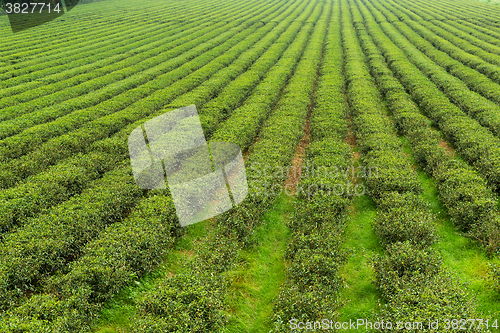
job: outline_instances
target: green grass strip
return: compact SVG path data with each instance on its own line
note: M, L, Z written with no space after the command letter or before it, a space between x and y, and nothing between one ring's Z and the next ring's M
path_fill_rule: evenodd
M254 333L267 333L272 328L270 318L273 312L273 301L278 295L279 287L285 279L286 266L283 260L290 233L285 221L293 210L293 203L294 199L289 196L282 194L268 212L263 217L263 222L256 232L256 242L258 246L242 250L239 255L239 262L235 269L226 273L233 282L228 293L227 303L231 306L231 318L224 332L231 333L245 332Z
M361 318L372 318L382 297L373 282L375 278L370 262L373 257L378 254L382 254L383 250L380 244L373 228L372 223L377 214L377 209L375 203L367 196L360 196L355 199L353 203L353 209L345 230L344 239L345 239L344 246L352 252L346 264L340 269L339 274L345 281L346 287L341 291L340 299L347 303L339 309L339 316L338 321L343 322L355 321Z

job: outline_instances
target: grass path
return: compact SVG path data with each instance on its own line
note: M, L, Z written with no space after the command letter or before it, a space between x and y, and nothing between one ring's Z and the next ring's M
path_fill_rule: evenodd
M292 197L282 194L268 212L264 215L262 224L256 231L256 241L258 245L241 251L238 266L227 273L233 282L228 293L228 304L231 304L231 319L224 332L231 333L246 332L250 333L267 332L271 329L272 324L269 320L273 312L273 301L277 295L280 286L285 279L286 267L283 258L288 243L289 231L286 221L293 209L293 201Z
M224 332L232 333L241 332L269 332L273 324L268 321L273 312L273 301L279 291L279 287L285 278L286 267L283 258L288 243L289 231L285 221L293 210L293 199L283 194L264 216L262 225L257 229L255 242L260 245L241 250L239 254L239 262L236 268L225 273L233 282L228 293L227 300L231 306L230 313L230 321ZM133 323L137 301L141 299L142 294L154 286L156 280L183 270L199 241L203 239L209 228L210 222L206 221L187 227L185 235L176 240L174 247L167 255L163 264L155 272L144 277L136 285L125 289L108 303L102 314L102 318L94 332L99 333L109 333L128 332Z
M438 242L433 246L439 251L443 258L444 266L448 268L459 277L460 281L468 284L468 288L476 297L479 312L486 315L490 314L497 320L500 316L500 298L493 289L487 274L489 265L495 263L500 264L500 258L487 258L483 249L477 244L459 234L452 223L445 207L439 199L438 191L436 187L435 181L425 172L418 167L417 172L424 189L423 196L426 202L430 204L431 212L436 215L436 220L437 231L440 238ZM411 157L412 151L409 143L406 139L401 138L405 150ZM416 164L415 160L411 161Z
M360 196L355 199L353 203L351 215L344 233L344 246L352 251L348 261L340 270L340 275L345 279L346 287L342 290L340 299L347 303L339 309L339 317L337 320L341 322L352 320L354 321L359 318L372 318L374 313L377 309L380 295L373 283L374 279L373 270L370 264L370 260L377 254L382 254L382 248L372 226L372 221L376 215L376 207L373 201L367 196Z
M461 281L469 284L469 290L476 295L478 304L478 310L485 314L491 313L495 318L499 318L500 314L500 298L493 290L487 275L488 269L488 263L500 263L499 258L488 259L482 249L468 239L458 234L446 213L445 209L438 198L437 190L432 179L422 171L419 171L419 176L424 186L424 196L431 205L432 212L437 216L436 220L440 240L435 246L440 252L443 257L444 265L450 268L453 272L457 274Z

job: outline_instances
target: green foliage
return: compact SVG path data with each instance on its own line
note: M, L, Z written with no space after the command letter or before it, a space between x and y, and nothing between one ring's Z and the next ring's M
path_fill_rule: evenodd
M165 332L204 332L211 331L216 327L221 327L228 320L221 311L223 308L224 282L220 276L211 276L207 274L198 274L189 272L169 279L168 284L162 285L144 295L144 299L139 306L140 310L148 314L136 322L131 332Z
M252 147L252 152L247 159L250 191L249 197L235 209L219 217L216 229L198 251L190 267L194 278L193 283L203 290L208 289L211 282L206 276L219 276L234 265L238 250L249 243L262 215L274 200L277 194L262 192L266 182L273 184L282 182L284 176L277 173L263 175L258 169L259 166L272 165L283 167L289 165L295 151L295 147L301 138L315 79L310 70L311 64L318 65L321 52L321 42L311 37L325 32L325 12L321 18L323 4L306 4L306 11L297 14L305 18L310 17L322 23L316 25L302 25L301 31L295 30L296 26L292 24L293 30L298 32L296 36L288 35L293 40L283 55L253 92L248 100L251 104L256 97L261 101L260 110L270 110L278 100L273 113L266 121L260 133L259 140ZM196 297L186 300L185 304L179 305L162 314L169 317L168 323L200 323L201 326L174 329L192 331L218 331L225 320L225 305L223 299L226 293L214 294L211 302L217 306L207 315L203 310L203 298ZM249 145L261 125L258 120L250 123L244 127L232 122L232 119L241 119L238 110L232 113L225 126L215 132L211 140L236 141L244 148ZM177 304L176 295L183 292L182 285L175 283L177 276L164 278L159 284L159 289L170 290L169 294L162 300L162 304ZM156 315L154 307L145 309L146 313L139 316L133 331L146 332L156 326L156 321L151 318ZM154 295L162 295L162 291L152 291ZM162 329L175 330L170 326L162 326ZM304 90L304 80L309 83ZM222 278L221 283L228 282ZM160 323L166 323L161 318ZM314 47L305 48L309 45ZM266 114L260 116L265 118Z
M418 247L425 248L435 243L437 239L436 232L433 226L434 218L430 212L427 204L418 196L412 193L407 193L401 194L397 192L389 192L383 198L379 206L380 211L374 224L377 233L381 241L385 245L408 241Z
M337 310L341 305L338 294L343 284L337 270L347 259L347 253L342 247L342 232L351 198L345 194L339 195L321 189L312 196L305 192L298 193L294 214L288 224L292 232L285 258L291 263L287 272L287 279L275 302L273 319L274 327L273 332L289 332L288 320L295 319L306 321L326 317ZM339 76L342 54L338 32L339 25L330 19L323 59L315 97L315 107L312 112L311 121L311 144L307 147L304 168L315 169L302 174L299 187L306 188L321 185L326 186L345 185L347 179L339 173L334 173L332 167L349 168L351 156L350 147L343 141L345 134L346 115L342 89L343 83ZM335 4L332 15L335 19L339 13L338 4ZM320 172L325 169L328 175Z
M383 161L380 156L389 156L399 152L400 157L393 162L402 166L398 175L402 184L415 183L415 188L389 187L376 188L380 181L367 181L368 189L377 188L377 201L380 210L374 226L387 250L385 255L374 258L375 282L387 304L380 312L381 319L395 323L399 321L420 321L425 322L455 313L463 315L475 315L475 305L471 296L463 288L455 277L449 275L442 266L440 256L431 252L428 247L436 241L433 216L428 205L420 198L421 188L415 172L411 167L408 158L401 153L402 148L395 144L388 144L389 138L381 141L381 150L374 151L365 146L366 159L372 158ZM357 39L351 30L352 24L349 16L343 18L344 30L344 43L349 55L347 61L351 59L361 62L364 56L378 83L390 102L398 101L393 92L405 97L398 81L394 80L377 46L382 47L382 43L374 45L366 31L380 38L379 26L388 25L383 17L371 14L366 8L358 3L349 7L352 14L361 46L356 45ZM358 80L368 93L364 95L355 95L349 100L355 111L362 110L377 120L370 122L361 122L359 126L364 136L358 142L362 145L370 144L378 148L375 140L369 140L370 136L377 132L394 133L393 129L389 127L384 130L387 123L378 110L384 109L373 83L353 76L351 84L356 85ZM408 113L411 100L393 104L406 109L397 111L390 103L391 110L404 120L394 122L410 136L420 137L427 124L424 118L416 116L409 118ZM388 65L399 66L407 61L399 49L396 49L385 39L381 53L397 50L397 54ZM380 175L390 179L390 173L378 171ZM413 84L410 90L421 91L417 85ZM436 137L432 135L428 139L436 145ZM367 107L370 103L375 103L371 108ZM403 160L408 164L405 170ZM383 166L392 164L384 162Z

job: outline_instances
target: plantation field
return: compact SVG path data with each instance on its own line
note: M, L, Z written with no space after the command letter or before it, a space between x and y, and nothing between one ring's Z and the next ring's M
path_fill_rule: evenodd
M498 332L500 322L500 5L476 0L108 0L82 3L51 22L13 33L6 14L0 11L0 333L34 332L293 332L311 329L370 333L384 329L411 332ZM242 148L249 194L241 204L211 219L181 228L169 189L144 190L135 183L127 141L132 131L164 113L195 104L207 142L231 142Z

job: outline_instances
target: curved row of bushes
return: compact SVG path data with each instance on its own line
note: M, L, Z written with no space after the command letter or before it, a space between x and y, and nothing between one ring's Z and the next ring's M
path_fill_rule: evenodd
M100 53L96 55L85 57L86 62L78 65L74 68L68 68L62 72L50 75L17 86L2 89L2 98L0 102L2 113L1 121L9 120L54 104L54 102L62 102L79 96L77 91L79 83L94 80L129 66L130 59L145 60L144 55L156 56L169 49L162 48L155 52L150 47L159 47L170 42L172 47L180 45L178 39L193 32L195 27L204 28L210 23L201 21L191 26L174 28L167 33L159 34L156 28L149 31L142 31L138 28L137 37L127 36L123 43L117 42L100 49ZM95 84L95 91L115 81L112 80L103 84ZM84 85L81 94L90 92ZM102 59L103 53L106 58Z
M59 73L67 69L75 68L74 64L80 65L87 64L84 57L90 57L98 54L99 50L92 47L96 47L109 46L105 32L102 32L103 27L101 27L101 31L93 34L96 36L95 45L88 41L93 37L87 36L81 40L75 39L71 42L67 42L65 47L60 49L52 47L47 52L38 54L36 58L32 56L31 51L27 51L26 54L15 54L10 56L12 65L3 67L0 76L2 80L0 87L7 88L37 80L53 74ZM110 29L109 34L110 39L119 38L120 33L120 29ZM141 15L137 15L138 16L129 23L143 25ZM23 66L17 63L20 59L27 60L22 62ZM46 66L49 62L53 66ZM32 39L26 36L27 41ZM21 38L17 33L16 38Z
M386 108L365 62L377 56L369 51L369 47L361 38L362 48L358 43L357 34L363 36L363 19L354 3L349 6L346 1L342 0L343 44L345 53L346 78L348 82L347 92L362 158L365 164L377 166L379 171L375 181L366 181L369 193L375 201L379 209L374 225L375 230L386 250L385 254L374 258L375 282L386 304L380 309L382 320L391 322L394 326L398 322L422 322L423 329L429 329L429 320L439 320L452 316L475 316L475 308L467 292L454 276L442 265L440 256L430 246L437 241L433 216L428 205L421 196L422 189L416 173L404 151L392 123L385 115ZM400 167L391 173L395 162ZM351 14L355 23L351 23ZM438 331L445 331L443 327Z
M128 37L133 42L137 41L136 33L142 29L147 34L150 30L159 27L152 24L144 24L144 13L130 14L130 20L121 24L110 26L108 22L91 21L91 23L84 20L78 25L72 25L68 27L64 27L58 31L51 30L50 38L44 38L42 32L38 31L36 42L31 38L22 39L5 37L2 46L11 44L8 48L1 50L0 61L7 63L14 61L14 65L2 66L0 73L7 75L15 74L12 78L4 77L5 81L1 82L2 91L0 96L7 96L11 94L11 90L19 86L15 81L17 76L28 75L33 82L28 81L20 85L32 86L43 82L36 82L36 78L42 76L37 71L50 71L44 73L65 74L64 71L73 70L80 66L90 64L82 60L98 56L110 47L110 42L118 47L124 46ZM165 13L161 11L160 7L151 18L152 22L163 17L169 24L165 27L173 28L178 27L181 22L169 18ZM49 68L41 66L46 58L57 62ZM111 22L120 18L123 14L108 15ZM198 7L205 8L193 5L189 14L196 13ZM53 57L58 53L64 56L59 59ZM23 60L23 68L16 63ZM100 57L101 61L107 57ZM19 73L15 70L24 70Z
M287 247L285 258L289 263L285 281L274 304L274 313L271 319L274 324L272 332L289 332L291 319L306 322L329 318L331 314L337 312L342 303L337 295L342 287L342 282L337 270L347 259L346 251L341 247L343 230L347 219L348 209L351 199L346 193L340 194L330 193L338 184L345 187L350 180L339 173L333 175L315 174L309 172L302 174L299 187L303 189L315 188L321 184L325 190L319 190L311 196L307 192L299 191L293 214L287 224L291 231L290 242ZM323 62L319 75L310 122L310 132L311 142L306 149L304 166L314 170L331 169L337 167L347 169L351 167L352 153L349 145L345 141L348 127L346 119L347 113L344 97L344 83L342 70L343 54L340 41L339 2L335 2L333 15L328 24L328 33L326 37Z
M73 304L70 306L68 305L70 310L75 310L74 309L74 306L79 305L77 304L71 303L71 300L68 300L69 304ZM124 173L122 172L123 175L129 177L130 171L128 170L127 169ZM93 299L89 300L90 304L89 307L85 306L86 309L92 308L91 304L92 306ZM288 78L285 78L282 83L282 85L286 83L287 79ZM78 315L83 317L78 317L80 318L84 317L84 314L79 313L81 314ZM29 307L31 303L28 302L26 306ZM307 35L303 33L303 37L307 37ZM76 287L76 285L72 285L72 289ZM33 320L33 324L37 324L37 322ZM297 10L297 12L301 13L302 11L301 10ZM50 301L49 304L44 305L46 306L52 304ZM285 22L285 26L287 23L289 24L290 22ZM302 37L302 42L304 45L304 41ZM290 21L293 21L293 17L292 17ZM272 74L277 74L276 71ZM81 306L86 305L84 304L80 304ZM291 54L292 51L287 52ZM36 268L33 268L35 271L36 273ZM293 52L296 52L295 48ZM53 309L50 306L49 309ZM302 14L308 14L306 13L308 12L304 13ZM297 46L296 44L293 46ZM57 311L57 307L55 310ZM17 323L19 324L19 320ZM122 186L120 187L123 187L123 183ZM71 311L70 312L69 314L71 314ZM301 9L301 7L298 8ZM279 86L278 89L280 89ZM78 296L81 297L81 296L82 295ZM106 295L102 296L105 297L105 296ZM71 320L68 321L71 322ZM115 171L118 172L120 171Z
M465 11L458 9L456 2L450 6L445 5L443 2L435 2L423 0L418 3L412 3L406 0L397 0L399 1L390 3L395 4L402 10L391 16L403 21L409 19L419 22L431 22L435 24L443 23L448 20L448 25L465 26L474 31L473 36L476 37L488 35L487 41L495 45L500 45L497 39L493 38L500 32L500 29L495 27L490 24L478 21L476 20L482 16L482 14L463 15ZM462 4L462 9L469 6ZM477 31L481 31L480 35L476 35ZM415 14L418 10L419 15Z
M470 3L462 5L460 10L456 3L450 4L451 3L446 4L443 2L431 2L424 0L419 3L421 7L425 7L432 10L432 14L425 16L430 20L432 20L435 13L447 18L451 21L459 20L460 21L483 31L489 34L491 33L495 34L500 32L500 27L493 25L491 21L485 15L485 13L475 13L474 11L470 11ZM467 7L466 11L462 10Z
M252 147L247 162L247 174L249 181L249 197L239 206L219 218L214 231L196 253L195 258L186 271L171 277L166 277L157 283L153 289L147 293L139 305L140 317L136 318L132 332L147 332L152 330L186 332L203 332L220 330L227 321L224 298L229 280L221 274L234 266L238 249L248 244L255 228L266 209L275 199L277 195L265 193L265 182L282 183L284 179L276 173L262 176L259 168L265 166L286 167L291 161L296 148L302 136L315 79L315 68L319 65L322 37L325 33L325 21L329 16L329 3L311 1L306 16L301 17L303 28L280 61L283 66L282 70L288 72L288 77L292 76L281 97L275 111L266 122L260 134L259 139ZM280 86L284 86L288 81L287 77L279 76ZM269 111L274 103L261 106ZM309 19L317 24L303 22ZM297 66L293 77L291 71ZM247 135L254 135L246 130ZM250 142L246 139L241 142Z
M48 56L58 64L63 64L65 60L70 67L72 62L68 59L58 59L52 57L57 50L73 59L78 59L85 54L85 51L92 50L93 46L87 42L94 37L96 44L103 47L108 31L110 40L114 40L120 36L120 28L125 37L127 32L135 30L138 25L145 29L149 27L160 27L160 24L185 24L193 22L196 17L203 20L212 19L226 20L239 11L245 11L252 7L252 3L244 2L229 5L220 10L211 2L206 3L198 1L188 7L174 3L170 4L154 3L147 7L140 7L134 6L133 11L126 17L131 20L123 20L123 13L116 11L116 5L110 3L102 4L93 9L96 13L90 20L85 13L80 14L75 11L65 18L71 19L57 22L60 30L55 31L49 26L44 25L37 27L37 38L33 41L32 31L20 32L12 36L4 36L4 42L0 47L0 61L11 62L15 64L0 68L0 73L12 72L22 67L15 60L24 59L29 66L42 62L44 57ZM131 5L123 3L123 11ZM39 55L41 59L33 57L33 53ZM79 20L75 26L73 19ZM210 13L211 17L206 17L206 13ZM175 16L169 15L175 12ZM106 14L101 17L102 12Z
M475 19L483 23L488 24L493 27L498 27L500 22L495 14L496 11L498 14L498 8L489 4L479 2L461 1L442 1L438 3L440 8L446 9L446 11L453 11L457 17L464 19Z
M73 132L51 139L40 146L35 150L14 160L9 161L0 167L0 183L3 188L9 187L27 177L38 173L62 159L80 152L87 152L93 142L109 137L130 123L141 119L160 109L175 98L199 85L217 71L231 63L235 56L244 51L241 47L231 48L246 37L243 25L229 30L213 39L199 45L189 52L172 60L170 64L185 63L176 69L163 75L135 90L129 91L125 94L131 98L136 94L147 96L119 111L91 122ZM126 100L112 100L103 103L99 106L106 109L118 104L126 103ZM220 56L217 63L212 61L215 56ZM18 149L34 148L22 146ZM221 55L222 50L228 52ZM200 68L199 72L191 72ZM211 62L212 66L205 66Z
M492 54L481 49L445 30L436 26L432 23L421 20L418 22L411 20L405 20L405 23L421 36L430 42L436 48L446 53L451 57L480 72L487 76L495 82L500 83L500 58L497 54Z
M418 56L402 52L383 32L391 32L392 25L387 22L383 22L379 24L382 30L370 32L376 43L386 58L392 70L427 116L433 120L446 137L450 143L456 147L459 153L479 171L482 176L486 178L490 186L496 190L500 181L500 140L474 120L470 119L460 108L450 102L446 95L437 88L431 80L409 61L408 56L413 61L419 61Z
M448 65L441 65L448 70L453 69L452 64L461 63L476 70L484 75L488 76L493 80L498 80L498 66L486 65L484 61L478 57L464 51L462 46L465 44L479 44L484 48L488 48L490 56L500 59L500 41L497 39L500 34L495 37L480 32L468 26L461 25L458 29L460 22L454 21L444 22L434 18L430 21L423 21L421 17L423 10L415 6L413 12L398 4L393 1L385 3L374 3L386 15L393 15L397 14L400 18L405 17L404 22L408 27L414 29L413 36L420 36L422 40L429 40L426 44L430 44L441 52L434 50L435 54L443 54L448 55ZM436 33L435 29L439 29L447 33L445 35L440 35ZM490 94L486 94L489 99L496 96ZM456 74L461 74L465 69L461 71L455 70ZM453 41L446 38L453 35ZM423 52L430 47L424 49L419 47ZM443 56L437 58L443 61ZM478 84L471 86L472 90ZM490 80L483 79L483 83ZM497 97L494 101L499 102ZM488 42L482 40L487 38ZM449 61L454 58L456 61ZM473 73L470 69L468 73ZM468 79L463 79L467 83ZM456 37L459 34L461 38ZM463 74L465 78L468 75ZM497 45L493 45L495 41Z
M223 24L217 29L211 26L198 32L199 37L189 35L168 46L165 50L178 44L179 46L146 60L145 62L125 69L125 77L118 72L111 75L117 77L117 83L107 85L107 77L98 79L106 85L104 89L56 105L0 125L0 134L3 130L29 128L16 136L0 141L4 153L0 155L4 161L20 156L49 139L85 125L91 121L118 111L123 113L123 109L160 89L165 89L165 78L174 75L176 69L184 68L184 75L198 69L192 65L185 64L196 57L205 59L199 62L200 67L206 64L208 51L211 47L215 49L210 54L220 55L222 47L226 50L233 45L251 35L262 24L248 21L233 30L227 31L228 27ZM54 119L54 121L31 128L29 126L39 123L44 123ZM156 54L164 48L155 48L151 53ZM92 90L96 82L89 81L88 85ZM142 72L133 75L138 70ZM229 40L226 44L224 37ZM265 10L264 15L269 14ZM239 26L236 22L233 26ZM80 89L81 85L75 89ZM133 76L124 78L129 75Z
M98 42L98 38L94 43L90 43L85 48L89 54L82 52L84 57L77 59L72 58L72 63L61 67L62 71L23 83L10 86L8 83L2 82L4 86L0 92L0 107L5 108L21 102L27 102L37 97L37 95L33 95L32 90L40 89L39 91L45 93L53 93L70 86L76 76L85 74L90 71L104 67L118 60L125 59L134 53L130 51L135 47L139 47L147 43L151 33L155 28L136 27L124 30L123 34L111 34L110 39L112 44L103 44ZM172 25L174 32L178 30ZM39 70L47 68L39 66ZM37 70L36 67L31 70ZM63 85L59 82L66 83Z
M449 97L452 102L458 106L483 126L489 128L496 136L500 138L500 97L498 93L500 85L493 82L483 75L455 60L443 52L436 50L431 43L413 31L403 22L395 22L391 30L386 29L386 33L393 39L396 44L405 50L411 60ZM381 4L375 3L374 7L385 12Z
M141 86L169 72L185 63L171 60L177 57L183 58L183 54L205 41L209 40L226 29L221 23L217 29L206 22L205 28L195 33L191 30L181 33L185 37L178 36L170 37L165 40L161 39L155 47L158 36L151 37L149 41L154 43L145 46L150 50L111 65L103 72L97 71L90 75L86 75L88 80L80 83L80 78L76 77L77 85L48 96L41 95L29 103L19 103L1 110L4 119L0 124L0 145L4 152L1 157L4 161L18 157L26 150L23 145L33 146L29 141L23 144L23 140L38 140L39 144L55 136L61 135L76 128L80 127L91 121L121 109L102 107L101 103L109 103L114 100L123 100L125 94L132 90L139 90ZM142 95L138 94L128 100L127 106L140 99ZM172 44L164 43L168 40L172 40ZM214 34L206 34L215 30ZM33 93L39 93L36 88ZM18 146L22 148L11 149ZM61 127L62 122L65 126Z
M389 2L395 7L400 8L401 12L396 15L401 18L403 17L421 23L432 23L439 26L442 23L447 26L468 26L468 29L464 29L460 30L460 34L465 35L464 31L469 31L471 32L466 38L478 43L477 47L480 45L492 50L497 50L496 46L500 45L499 41L492 38L495 34L495 32L469 22L461 18L460 15L454 14L450 11L444 10L441 4L425 2L425 0L410 7L408 1L402 0ZM482 36L487 38L486 39L478 38Z
M28 219L78 193L88 185L88 181L98 178L105 172L109 170L128 157L127 139L132 130L141 125L145 119L142 119L125 127L112 137L97 141L89 146L87 153L71 157L15 187L0 192L0 230L4 232L17 225L21 225ZM262 28L259 33L239 44L234 53L226 52L222 58L230 60L238 57L231 64L215 74L200 86L201 90L196 94L196 89L177 98L182 99L187 95L197 101L201 119L206 118L203 107L213 94L220 90L249 67L256 58L270 53L274 55L273 62L277 59L287 44L281 43L269 48L275 41L288 42L295 36L282 33L286 29L297 32L296 26L292 28L290 24L302 7L293 7L296 11L292 16L287 12L273 14L272 17L279 17L286 15L286 19L276 27L271 24ZM245 98L236 90L238 97L230 107L236 106ZM221 68L227 61L220 58L211 61ZM165 109L153 112L148 118L164 113ZM253 47L249 47L256 39L260 41ZM261 38L262 33L268 33L265 37ZM238 51L246 50L240 56ZM268 69L274 63L267 63ZM249 69L250 72L262 67ZM215 68L211 68L212 74Z
M463 232L468 233L470 237L480 240L487 250L491 253L496 252L500 246L499 235L495 233L495 227L500 222L496 196L488 187L486 181L472 168L459 159L453 157L443 148L438 145L442 140L440 133L432 129L427 118L421 114L418 106L390 70L383 55L372 40L369 34L379 29L370 16L367 8L360 4L360 10L363 15L368 32L363 28L358 29L358 34L368 58L371 71L377 82L379 89L382 93L398 130L408 138L415 157L420 166L437 181L438 193L454 223Z
M100 233L98 239L87 244L81 251L81 256L62 272L52 277L44 284L42 293L34 295L17 307L11 309L0 316L0 330L6 333L23 331L72 332L87 332L98 319L103 304L124 288L132 284L145 274L153 271L169 251L174 241L181 233L174 206L171 198L162 194L143 198L124 221L113 224Z
M500 54L500 41L498 38L494 38L494 32L490 31L489 34L485 33L483 28L475 26L464 24L460 21L447 21L448 16L444 16L440 13L433 12L421 5L412 7L412 20L419 22L421 22L421 18L419 14L424 13L432 16L432 19L428 22L445 30L454 34L462 39L466 40L472 44L479 47L485 51L495 54ZM401 3L392 1L391 4L409 15L411 14L407 7L408 3L401 0Z
M0 47L3 56L0 59L7 58L12 54L17 54L18 51L23 51L22 56L28 53L32 50L50 50L50 45L52 44L70 40L65 33L73 34L78 30L78 26L62 21L64 22L58 22L63 25L64 30L55 31L49 27L40 26L40 31L37 35L42 44L25 43L25 37L31 33L27 31L22 31L15 35L22 37L20 42L23 47L19 49L12 48L17 44L15 40L17 38L12 38L15 34L10 34L10 29L8 21L1 28L5 29L3 37L5 41ZM90 36L94 33L102 32L102 27L106 25L106 22L98 20L92 23L86 20L82 20L82 26L86 29L82 35ZM111 4L108 2L101 5L98 10L102 9L104 11L109 10ZM120 18L117 12L115 16L110 13L110 17L114 20L118 20ZM147 11L146 9L140 14L144 15ZM139 15L135 19L139 23ZM57 40L53 38L57 36Z
M21 228L12 233L5 235L0 246L1 259L0 264L0 307L3 311L15 305L18 299L26 295L29 291L34 292L38 291L42 280L58 272L65 270L69 262L80 256L81 250L87 242L96 237L104 227L122 218L137 202L145 191L136 186L129 163L125 162L119 167L103 176L80 194L55 207L48 212L29 221Z

